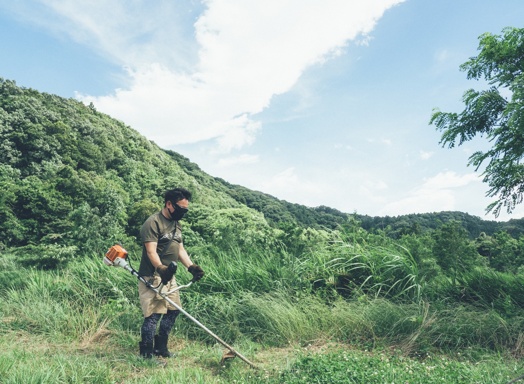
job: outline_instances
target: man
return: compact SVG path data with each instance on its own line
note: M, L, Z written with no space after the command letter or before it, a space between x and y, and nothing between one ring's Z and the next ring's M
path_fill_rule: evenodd
M143 224L140 233L143 246L142 256L138 273L156 288L162 281L165 285L164 290L169 291L176 287L176 282L173 276L173 272L169 265L174 262L183 264L193 276L194 281L201 279L205 273L198 265L193 264L187 252L183 246L180 221L188 210L191 193L183 188L175 188L165 192L164 199L164 206L161 211L150 216ZM167 347L168 337L179 311L139 280L139 298L144 317L144 321L141 330L140 355L145 358L152 358L153 355L165 357L172 357ZM173 302L180 306L180 299L178 291L168 296ZM158 335L155 335L158 322L161 319L158 329Z

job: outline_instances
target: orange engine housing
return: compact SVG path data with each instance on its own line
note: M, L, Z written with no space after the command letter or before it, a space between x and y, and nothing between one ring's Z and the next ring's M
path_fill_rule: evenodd
M108 251L105 256L105 258L109 260L112 263L118 258L126 259L128 254L128 253L122 246L117 244L118 245L113 245Z

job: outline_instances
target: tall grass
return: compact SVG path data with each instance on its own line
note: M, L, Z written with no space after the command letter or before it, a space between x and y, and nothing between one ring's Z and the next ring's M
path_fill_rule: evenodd
M456 291L453 296L457 301L475 304L482 307L492 308L507 316L517 315L524 306L524 275L516 275L487 270L474 269L458 276L457 281L457 285L460 292L458 296Z
M299 259L287 252L284 248L267 250L263 249L254 249L249 252L234 246L226 249L212 248L209 253L201 256L199 262L206 269L206 277L198 286L201 291L219 293L231 293L243 291L256 292L270 292L280 288L308 289L309 281L303 279L301 267L303 263Z
M408 249L395 245L387 246L373 246L347 242L339 239L317 249L312 249L302 255L292 255L283 248L268 250L255 249L248 252L234 246L228 249L214 249L209 254L201 256L200 261L207 269L206 279L200 285L202 292L227 293L245 291L259 293L268 293L280 288L307 291L317 290L329 295L331 290L347 297L362 294L395 299L419 300L423 286L419 278L417 264L411 256Z
M518 300L511 300L512 312L508 315L494 307L457 299L456 292L475 294L487 302L502 297L500 291L510 296L520 292L520 280L504 274L484 274L476 270L462 280L460 292L445 279L428 294L427 287L417 274L417 266L406 249L392 245L372 246L335 240L327 248L311 250L306 254L297 256L287 253L285 249L244 251L234 247L202 254L198 261L206 271L205 279L180 292L185 309L226 341L246 345L253 342L260 346L283 348L296 345L304 346L335 342L367 349L393 347L410 356L426 356L429 352L477 349L524 356L524 316ZM89 349L98 344L109 345L130 356L135 356L142 318L138 303L136 278L123 269L104 266L99 256L77 259L62 270L48 271L20 268L14 256L5 255L0 260L5 272L0 275L1 284L0 329L9 334L23 333L41 337L48 342L74 342ZM175 335L213 346L216 341L182 315L176 323ZM89 371L89 363L77 361L82 376L97 378L98 382L111 382L105 368ZM0 370L12 372L22 369L14 355L3 353L0 357ZM57 365L53 365L54 375L59 377L71 375L71 369L57 358ZM191 276L181 268L176 277L182 282L188 281ZM35 382L46 382L45 372L36 369ZM500 288L493 294L483 283ZM198 382L198 375L187 373ZM22 378L15 375L13 383ZM438 296L438 292L451 294Z
M408 249L398 246L379 246L363 245L340 240L331 243L329 247L316 250L310 254L300 266L300 274L306 278L316 289L332 289L342 296L347 297L357 296L363 294L370 295L376 298L383 297L391 299L413 300L419 301L422 290L422 283L419 278L417 264L411 256Z
M78 340L98 339L101 334L107 334L109 326L121 329L126 326L135 329L139 317L133 314L136 285L136 281L119 270L108 268L97 259L86 259L81 262L74 263L64 270L44 271L33 269L25 269L15 275L19 278L11 282L4 282L2 293L2 305L0 311L4 320L0 326L40 334L59 339L74 338ZM127 317L133 321L121 321Z

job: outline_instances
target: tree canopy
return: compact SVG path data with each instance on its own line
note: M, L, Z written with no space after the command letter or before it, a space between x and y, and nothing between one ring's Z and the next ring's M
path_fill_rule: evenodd
M434 110L430 122L442 131L441 144L450 148L471 140L477 136L484 137L494 145L487 151L477 151L470 156L468 165L474 165L477 171L486 160L487 164L483 172L484 180L489 186L487 196L496 198L487 208L487 212L493 212L497 217L503 207L511 214L517 204L522 203L524 191L524 166L522 162L524 155L524 29L512 28L505 28L502 35L485 33L479 37L479 54L461 65L460 69L466 72L468 79L484 80L490 85L488 89L480 91L469 89L463 95L465 110L458 114Z

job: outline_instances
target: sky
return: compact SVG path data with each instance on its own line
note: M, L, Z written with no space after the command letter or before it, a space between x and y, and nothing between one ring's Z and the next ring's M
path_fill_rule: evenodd
M210 175L291 202L311 207L328 206L343 212L374 216L388 216L457 210L489 220L503 221L524 217L524 203L512 213L486 214L488 185L482 182L482 171L467 165L470 154L491 146L480 138L451 149L439 145L441 133L428 123L435 107L445 112L462 112L462 96L467 89L486 89L485 83L468 79L459 66L478 53L478 37L486 32L500 35L504 27L524 27L524 0L186 0L0 0L0 77L15 81L20 86L79 100L127 124L163 148L173 150L185 156Z

